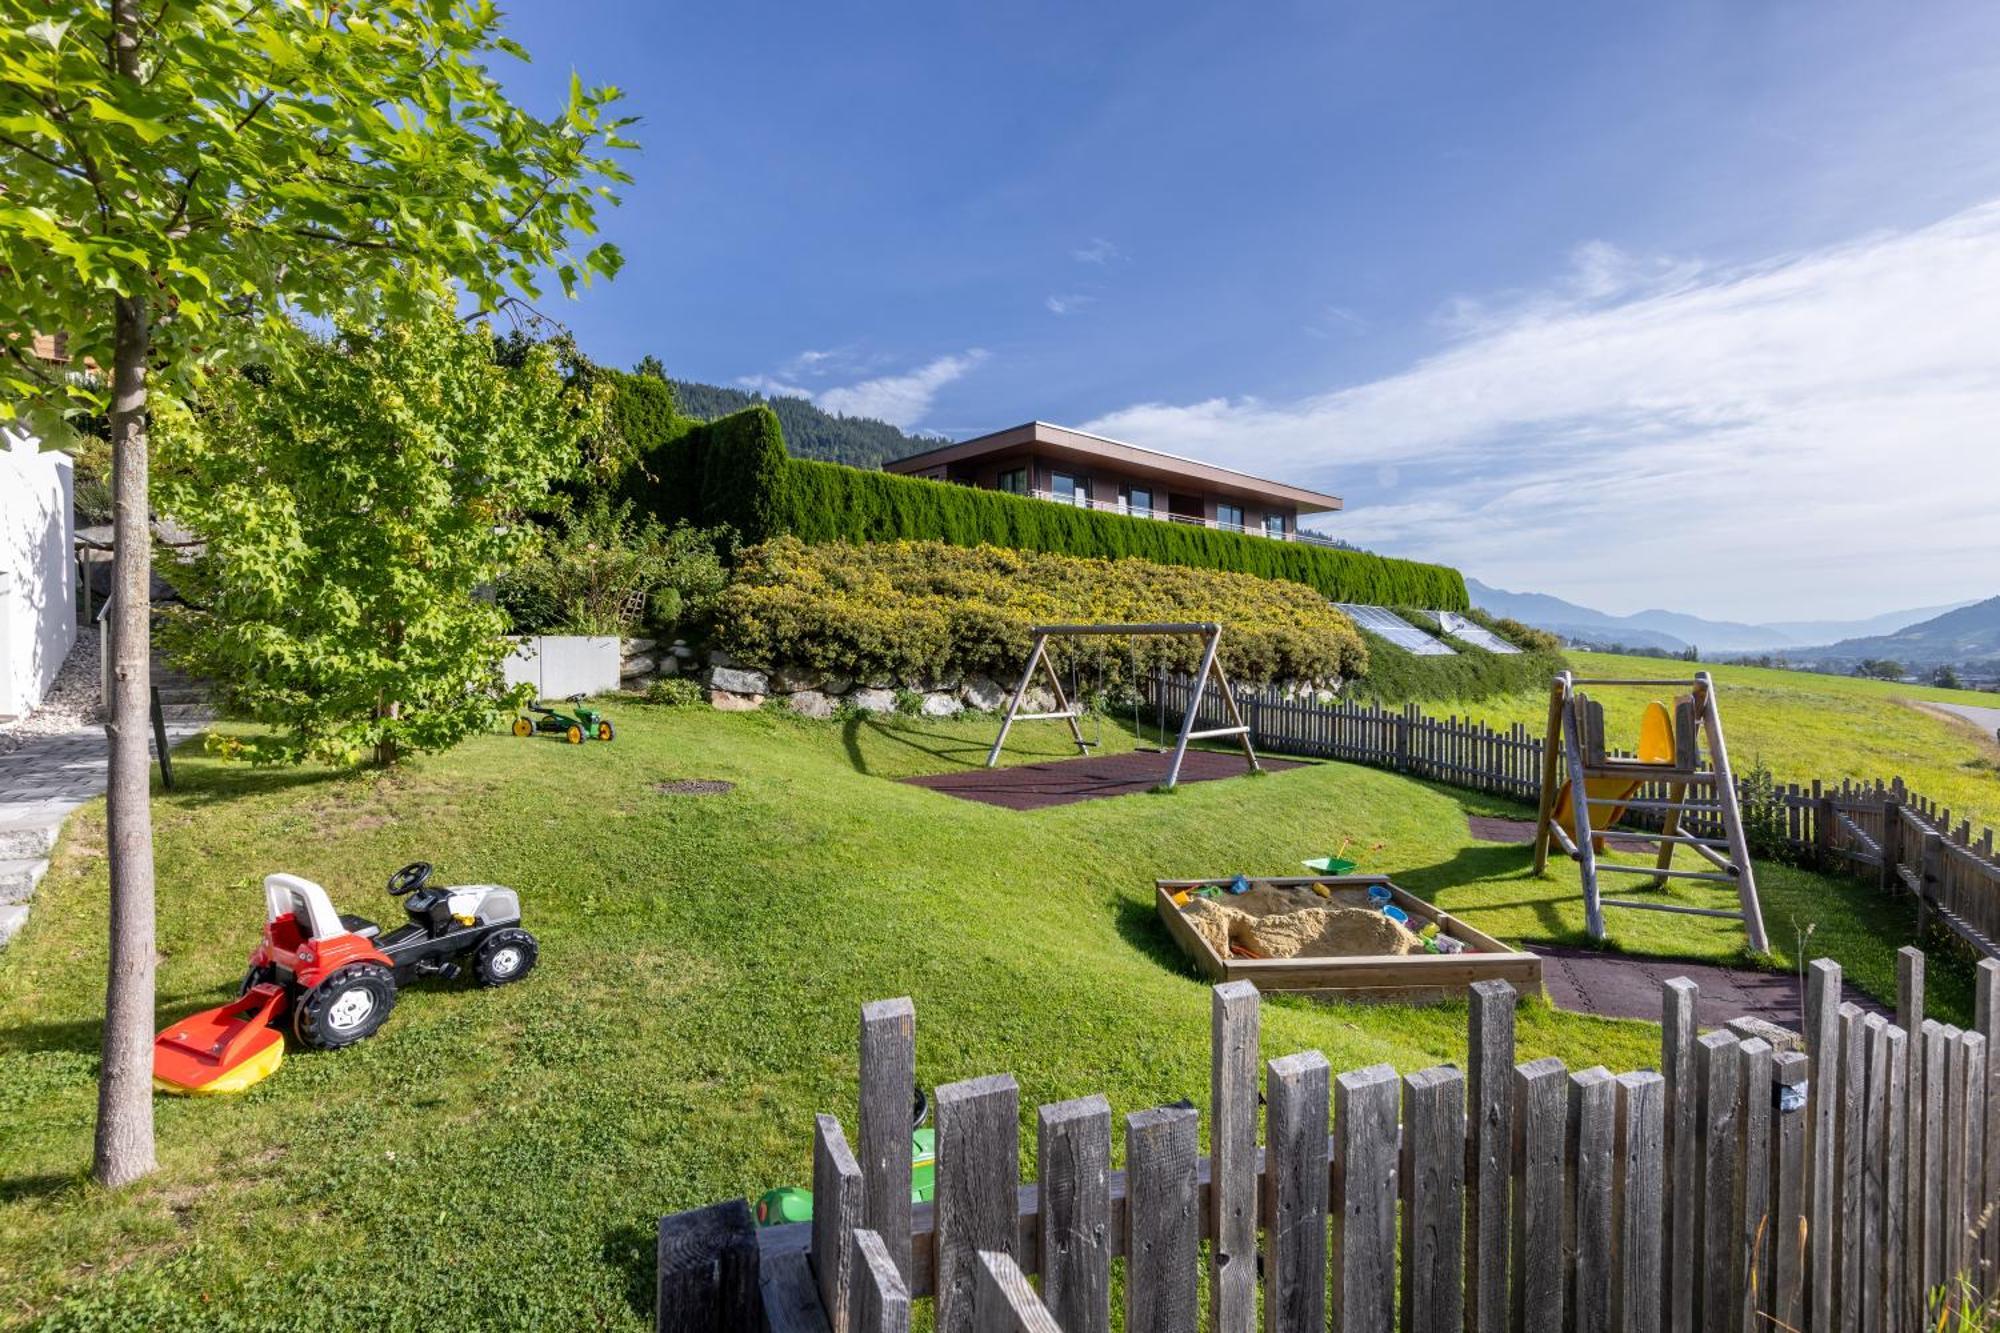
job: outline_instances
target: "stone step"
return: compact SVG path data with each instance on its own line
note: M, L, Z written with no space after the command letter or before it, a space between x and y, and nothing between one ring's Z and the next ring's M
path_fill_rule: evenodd
M55 848L62 821L58 818L52 821L42 820L31 822L0 823L0 859L39 859Z
M209 698L209 693L197 685L187 684L160 685L156 682L155 686L158 690L163 705L192 704L206 703Z
M30 899L49 868L49 860L45 858L33 860L21 859L0 860L0 904L22 903Z
M213 711L206 702L162 702L162 719L169 723L182 721L205 722L213 720Z
M30 908L25 904L0 905L0 945L5 945L17 933L27 920Z

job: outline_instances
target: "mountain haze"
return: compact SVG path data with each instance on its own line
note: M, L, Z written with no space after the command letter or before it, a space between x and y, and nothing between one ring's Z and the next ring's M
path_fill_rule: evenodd
M778 416L789 453L796 457L841 463L860 468L879 469L884 462L937 446L938 438L911 435L884 421L828 413L803 397L771 397L732 388L678 380L672 381L677 411L707 421L764 403Z

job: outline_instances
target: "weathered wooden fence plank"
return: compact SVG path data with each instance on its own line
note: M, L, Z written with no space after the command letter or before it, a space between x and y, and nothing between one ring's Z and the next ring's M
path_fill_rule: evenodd
M1739 1247L1732 1277L1732 1297L1736 1327L1743 1333L1761 1333L1768 1326L1760 1315L1763 1285L1770 1280L1770 1143L1772 1091L1770 1044L1759 1037L1739 1042L1739 1095L1737 1115L1740 1136L1737 1223Z
M1612 1261L1613 1194L1617 1088L1609 1071L1600 1066L1574 1073L1568 1082L1569 1110L1566 1138L1568 1176L1565 1233L1566 1261L1571 1269L1567 1307L1571 1313L1568 1327L1580 1333L1610 1333Z
M820 1114L815 1122L811 1264L822 1306L833 1333L847 1333L849 1326L848 1298L851 1279L853 1229L863 1224L863 1187L861 1171L836 1117Z
M736 1199L662 1218L658 1228L656 1258L656 1327L660 1333L709 1333L715 1329L755 1328L762 1318L757 1229L747 1202Z
M1845 1002L1839 1007L1841 1072L1837 1135L1837 1177L1835 1298L1839 1328L1849 1333L1858 1333L1865 1303L1861 1297L1863 1254L1863 1166L1867 1078L1866 1015L1858 1006Z
M854 1257L849 1298L850 1324L853 1333L909 1333L911 1305L907 1287L888 1247L879 1234L871 1230L859 1229L854 1234Z
M977 1312L970 1327L973 1333L1064 1333L1007 1250L979 1250L972 1258L973 1294L977 1303Z
M1259 997L1254 985L1242 981L1224 983L1213 988L1211 1006L1211 1251L1210 1310L1214 1333L1254 1333L1256 1322L1256 1292L1258 1112Z
M1945 1191L1942 1185L1947 1168L1947 1148L1944 1121L1948 1064L1949 1035L1944 1025L1927 1018L1922 1025L1924 1047L1922 1105L1924 1179L1934 1183L1921 1195L1921 1291L1935 1291L1945 1280Z
M1037 1128L1037 1175L1039 1190L1039 1262L1043 1299L1067 1333L1105 1333L1109 1328L1111 1245L1111 1111L1104 1096L1095 1095L1039 1108Z
M1403 1085L1404 1120L1401 1157L1402 1199L1402 1328L1405 1333L1460 1333L1465 1324L1462 1243L1465 1229L1466 1079L1458 1070L1446 1067L1409 1074Z
M1885 1292L1885 1222L1889 1164L1885 1156L1888 1111L1887 1094L1888 1024L1880 1015L1870 1013L1864 1021L1866 1084L1863 1096L1860 1251L1859 1264L1861 1287L1852 1298L1859 1302L1862 1333L1881 1333L1884 1325L1883 1297Z
M1130 1114L1126 1119L1127 1197L1126 1329L1157 1330L1161 1333L1195 1333L1199 1287L1199 1248L1202 1230L1198 1207L1199 1114L1193 1107L1164 1107Z
M1711 1032L1696 1039L1698 1185L1695 1197L1699 1254L1695 1285L1697 1327L1705 1333L1737 1333L1731 1302L1732 1279L1740 1258L1740 1233L1735 1205L1741 1147L1738 1123L1739 1045L1728 1032Z
M1616 1081L1616 1130L1614 1146L1614 1262L1611 1291L1611 1327L1628 1333L1659 1333L1663 1309L1660 1293L1664 1237L1661 1225L1664 1179L1665 1087L1662 1075L1648 1071L1623 1074Z
M1013 1254L1017 1243L1018 1130L1018 1089L1013 1076L1002 1074L943 1085L936 1090L935 1280L937 1329L942 1333L971 1333L980 1328L980 1251Z
M1772 1062L1774 1109L1772 1167L1771 1279L1768 1284L1769 1298L1765 1306L1773 1328L1803 1328L1806 1316L1806 1274L1809 1243L1808 1220L1808 1059L1803 1052L1778 1052Z
M907 1283L911 1277L911 1180L910 1121L915 1079L915 1009L911 999L905 997L864 1004L860 1020L860 1101L857 1128L858 1159L863 1172L863 1221L881 1237Z
M1512 1280L1511 1328L1517 1333L1561 1329L1564 1307L1562 1235L1564 1179L1563 1162L1567 1117L1565 1068L1559 1059L1549 1057L1516 1066L1513 1165L1513 1223L1510 1241Z
M1265 1186L1267 1227L1264 1301L1267 1333L1323 1333L1326 1327L1328 1231L1328 1162L1329 1066L1317 1051L1272 1059L1266 1072L1267 1160Z
M1330 1306L1335 1327L1354 1333L1393 1333L1396 1307L1396 1218L1398 1195L1398 1079L1393 1066L1384 1064L1341 1074L1334 1081L1335 1105Z
M1670 1333L1693 1333L1697 1265L1696 1222L1697 1117L1695 1056L1697 985L1687 978L1672 978L1663 985L1662 1051L1665 1175L1663 1233L1665 1269L1663 1321Z
M1502 1333L1507 1323L1507 1243L1509 1224L1509 1171L1512 1153L1516 991L1505 981L1480 981L1470 987L1467 1088L1470 1126L1465 1177L1467 1195L1464 1248L1466 1333Z

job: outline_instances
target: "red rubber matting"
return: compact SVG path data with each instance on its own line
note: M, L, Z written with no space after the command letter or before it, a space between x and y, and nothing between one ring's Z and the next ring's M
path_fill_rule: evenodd
M907 778L906 782L955 797L1016 810L1030 810L1096 799L1148 792L1165 780L1171 753L1132 752L991 769L980 768ZM1179 778L1181 784L1245 776L1249 770L1241 753L1189 750L1185 755ZM1298 762L1258 757L1265 770L1277 771L1301 766Z

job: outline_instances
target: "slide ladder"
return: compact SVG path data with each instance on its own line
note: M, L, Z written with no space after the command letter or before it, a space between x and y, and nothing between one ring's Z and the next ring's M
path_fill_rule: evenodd
M1603 941L1605 907L1741 919L1752 952L1768 952L1768 944L1713 682L1708 672L1697 672L1692 679L1579 679L1564 671L1556 677L1551 690L1534 856L1536 874L1545 873L1551 842L1580 865L1588 934ZM1637 756L1614 755L1606 748L1603 707L1584 692L1584 688L1685 688L1672 707L1656 701L1645 712ZM1647 881L1638 888L1663 889L1672 878L1733 885L1739 908L1730 910L1657 900L1603 898L1600 883L1605 874L1629 874ZM1617 838L1648 843L1656 854L1653 866L1629 865L1605 858L1607 832L1629 810L1661 815L1659 831L1619 829ZM1673 854L1685 846L1701 860L1701 868L1676 868Z

